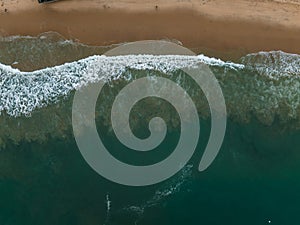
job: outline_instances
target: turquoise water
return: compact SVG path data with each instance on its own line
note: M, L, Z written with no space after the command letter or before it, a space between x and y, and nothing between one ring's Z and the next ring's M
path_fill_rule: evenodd
M65 40L53 33L36 38L28 37L7 38L0 41L0 125L0 225L28 225L55 224L68 225L105 224L110 225L149 224L192 224L215 225L224 224L237 225L270 224L287 225L300 223L300 153L299 108L300 56L279 51L250 54L233 63L220 61L203 56L189 57L173 56L168 58L151 56L110 58L95 56L87 58L92 55L100 55L108 49L101 47L91 47ZM148 98L138 103L133 109L130 116L130 123L134 134L142 139L149 135L148 122L152 117L161 116L169 126L166 138L159 147L150 153L137 153L124 147L117 139L111 129L110 117L110 109L116 95L120 90L134 79L146 76L154 79L161 76L170 79L183 87L193 99L199 114L201 129L201 136L195 153L187 165L173 177L161 183L146 187L128 187L108 181L91 169L78 150L72 131L72 101L75 89L84 84L97 80L101 76L107 83L98 100L96 110L96 120L98 132L106 147L111 150L111 154L125 162L137 165L148 165L168 157L176 145L180 136L180 122L175 109L166 101L153 98ZM200 62L207 64L217 78L223 90L228 112L227 130L220 153L209 169L201 173L196 170L208 140L211 125L208 105L199 87L180 70L180 66L195 65ZM89 67L96 68L96 76L92 78L87 73ZM25 72L21 72L4 65L10 65ZM137 63L142 60L145 64Z

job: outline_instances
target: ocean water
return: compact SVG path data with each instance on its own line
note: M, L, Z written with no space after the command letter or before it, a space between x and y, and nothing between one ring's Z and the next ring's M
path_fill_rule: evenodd
M153 224L250 225L276 224L281 225L300 224L300 56L280 51L264 52L249 54L234 62L226 62L202 55L192 56L156 56L150 55L106 57L101 54L115 46L103 47L88 46L67 40L54 33L47 33L37 37L12 37L0 39L0 225L129 225L133 224L148 225ZM167 158L176 145L180 136L180 119L174 107L166 101L152 97L146 98L134 106L130 114L130 125L133 132L139 138L149 137L148 124L151 118L158 116L164 119L168 128L166 139L152 153L138 153L122 146L111 128L111 107L119 91L134 80L142 77L153 79L163 77L171 80L185 89L195 104L200 118L201 135L194 155L185 167L166 181L146 187L130 187L111 182L95 172L83 158L76 144L72 128L72 104L75 91L91 83L101 80L106 83L98 99L96 109L96 122L99 135L112 155L124 162L135 165L149 165ZM181 69L187 67L197 68L200 64L208 65L222 87L227 109L227 129L220 153L210 167L202 172L198 172L198 165L208 140L211 129L210 115L208 103L201 89ZM170 87L168 94L174 93Z

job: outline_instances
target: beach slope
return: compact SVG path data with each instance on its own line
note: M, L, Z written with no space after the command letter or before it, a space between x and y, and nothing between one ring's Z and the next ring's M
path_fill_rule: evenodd
M37 0L1 0L0 5L0 36L25 35L37 35L44 32L51 31L58 32L67 38L91 45L107 45L124 42L149 39L167 39L180 41L183 45L192 49L197 52L205 52L209 54L226 58L227 54L239 56L250 52L278 50L300 54L300 2L296 1L228 0L184 0L180 1L174 0L158 0L154 1L146 0L135 1L129 0L86 0L82 1L70 0L59 0L53 3L43 4L38 4Z

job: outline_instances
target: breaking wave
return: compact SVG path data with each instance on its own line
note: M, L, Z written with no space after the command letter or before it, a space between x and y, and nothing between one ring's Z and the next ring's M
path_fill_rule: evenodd
M114 57L98 56L94 56L75 62L32 72L22 72L8 66L0 65L0 83L1 87L0 94L0 113L4 111L9 115L15 117L23 115L29 116L35 109L47 106L52 103L56 103L60 98L68 95L72 90L77 89L89 83L97 82L101 80L107 82L114 80L125 78L130 80L132 78L125 73L130 69L137 70L151 70L168 74L184 68L195 67L200 63L205 63L208 65L214 65L233 68L243 68L243 66L238 64L221 62L221 60L211 59L202 55L196 56L174 56L131 55L127 56L118 56Z
M24 37L7 38L0 41L3 50L0 54L0 81L0 123L4 125L0 129L0 146L4 145L8 139L17 142L24 140L29 141L36 140L41 141L46 140L49 136L64 137L71 131L71 116L72 100L74 92L87 84L101 80L107 83L110 87L123 86L133 80L145 75L154 79L158 76L164 76L172 79L186 90L195 102L200 117L209 117L209 107L202 92L185 75L181 68L194 68L204 64L208 65L220 83L225 98L228 116L235 121L246 123L254 119L265 125L272 125L274 121L278 121L285 126L300 129L300 56L279 51L253 53L245 56L235 63L208 57L203 55L191 56L170 55L166 56L140 55L115 56L111 57L100 55L108 48L86 46L70 41L66 41L62 38L51 34L49 38L42 35L36 38ZM117 87L107 92L100 105L105 105L116 96ZM30 46L29 51L33 52L33 57L19 56L23 45ZM109 124L109 113L100 108L98 114L103 120L105 124ZM171 121L174 126L178 125L172 114L165 110L167 120ZM149 119L151 115L152 101L143 106L149 113ZM61 56L59 49L64 49L65 57ZM38 49L45 49L43 58ZM11 44L15 42L17 43L13 49ZM170 94L173 90L167 90ZM164 108L160 106L162 113ZM51 46L47 48L43 45ZM41 127L41 123L46 125Z

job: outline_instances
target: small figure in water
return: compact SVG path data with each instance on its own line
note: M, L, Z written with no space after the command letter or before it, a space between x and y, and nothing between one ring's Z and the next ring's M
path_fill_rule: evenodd
M111 202L109 196L109 194L107 194L106 197L107 211L108 214L111 208Z

